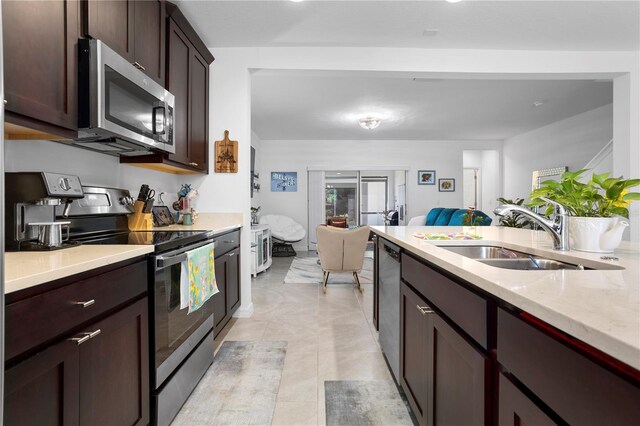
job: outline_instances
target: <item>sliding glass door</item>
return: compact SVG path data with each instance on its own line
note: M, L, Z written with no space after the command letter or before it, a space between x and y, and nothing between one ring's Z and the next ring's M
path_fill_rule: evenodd
M325 216L327 220L330 218L345 218L348 226L358 226L358 203L359 193L358 188L359 172L355 171L327 171L325 174Z
M406 170L335 170L331 171L319 170L308 170L308 234L309 250L316 250L316 229L317 225L327 225L329 219L343 227L345 220L348 227L361 225L378 226L385 224L384 211L397 210L398 225L403 225L405 221L406 207Z
M361 189L360 218L361 216L360 224L363 225L375 226L384 225L384 212L388 210L389 202L388 203L389 186L388 177L384 176L379 177L365 176L361 177Z

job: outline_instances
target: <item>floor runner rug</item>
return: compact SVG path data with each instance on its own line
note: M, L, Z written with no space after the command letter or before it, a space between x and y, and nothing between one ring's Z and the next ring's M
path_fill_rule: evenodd
M327 426L338 425L383 425L387 426L398 425L405 425L409 426L413 424L407 404L402 398L393 380L363 380L361 381L325 381L325 396L326 422Z
M287 346L287 342L229 341L225 341L221 346L212 365L206 373L181 410L172 425L267 425L271 423L282 373Z
M318 263L318 257L295 257L285 278L284 283L289 284L321 284L323 279L323 275L321 267ZM364 257L363 270L358 274L360 279L361 284L371 284L373 281L373 259ZM332 272L329 277L328 284L353 284L353 278L352 273L338 273Z

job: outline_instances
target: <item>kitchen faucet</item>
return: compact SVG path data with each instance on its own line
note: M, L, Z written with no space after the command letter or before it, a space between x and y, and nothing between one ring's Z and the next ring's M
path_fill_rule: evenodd
M540 225L546 231L551 235L553 241L554 249L559 250L566 251L570 250L569 244L568 221L568 212L564 206L547 198L539 197L541 199L555 207L555 220L552 221L536 213L521 206L511 204L507 204L499 206L494 210L494 215L503 216L510 212L516 212L525 215Z

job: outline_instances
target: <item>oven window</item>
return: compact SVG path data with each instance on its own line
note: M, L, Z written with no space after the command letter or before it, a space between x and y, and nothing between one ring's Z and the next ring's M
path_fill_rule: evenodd
M152 121L153 107L159 101L155 97L118 73L108 66L105 65L105 113L106 119L134 132L144 135L152 139L154 138Z
M187 315L188 308L180 309L180 284L181 266L178 264L156 271L155 292L155 338L156 368L160 365L212 314L212 299L208 300L201 308Z

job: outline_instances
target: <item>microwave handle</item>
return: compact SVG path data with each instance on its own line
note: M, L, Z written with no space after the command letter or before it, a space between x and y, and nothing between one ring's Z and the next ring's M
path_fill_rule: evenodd
M156 103L153 108L152 113L152 123L153 127L152 131L154 135L164 135L166 131L166 126L167 120L166 115L167 109L167 103L162 101ZM162 114L162 124L160 128L157 127L158 121L158 113Z

